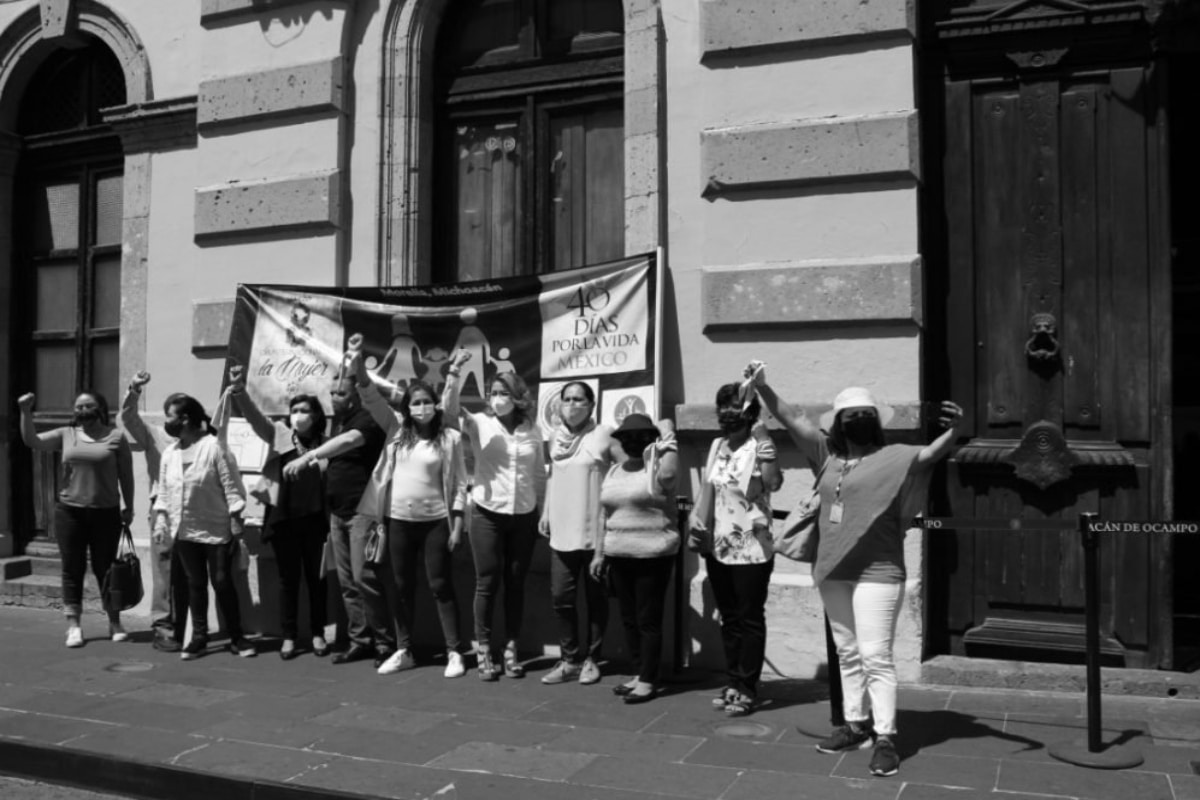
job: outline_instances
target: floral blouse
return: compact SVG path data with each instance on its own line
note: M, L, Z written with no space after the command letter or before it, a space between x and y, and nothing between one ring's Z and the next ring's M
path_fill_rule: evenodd
M758 439L752 436L734 451L724 439L720 442L707 479L714 485L713 532L713 557L723 564L763 564L773 558L770 495L762 484L760 462L775 460L774 444L768 439Z

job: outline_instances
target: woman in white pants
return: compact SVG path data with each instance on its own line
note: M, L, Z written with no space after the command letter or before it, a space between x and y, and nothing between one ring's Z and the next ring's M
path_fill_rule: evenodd
M821 497L820 543L812 577L822 596L837 648L844 693L844 724L816 746L821 752L837 753L876 745L869 771L880 777L897 774L900 760L895 747L897 685L893 651L897 617L902 603L906 577L903 556L903 538L910 519L920 508L932 467L950 452L963 410L948 400L940 405L939 423L947 429L928 446L885 444L883 429L893 410L876 402L866 388L847 387L835 398L832 412L823 421L827 434L811 423L802 412L781 401L767 383L762 362L751 362L747 369L765 406L783 423L812 465L826 464L818 489Z

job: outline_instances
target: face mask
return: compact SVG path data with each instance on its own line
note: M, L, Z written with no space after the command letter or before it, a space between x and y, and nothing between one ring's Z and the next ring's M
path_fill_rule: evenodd
M83 411L76 411L74 414L74 425L81 426L90 424L99 420L99 411L95 409L90 409Z
M427 404L409 405L409 413L412 420L417 423L421 424L425 424L432 421L436 413L436 409L435 405L426 403Z
M498 416L504 416L512 412L515 407L514 401L510 397L502 396L499 396L490 398L490 405L494 413Z
M865 446L874 442L877 423L876 419L869 417L859 417L842 422L843 434L850 443L860 446Z
M628 456L632 458L641 458L646 448L652 444L654 440L640 437L629 437L621 440L621 444L623 449Z
M576 427L583 423L590 415L590 407L586 404L578 403L576 404L565 404L561 405L561 415L564 422L571 427Z
M293 412L290 418L292 427L298 434L305 435L309 433L313 426L313 417L311 413L305 412Z
M718 411L718 423L722 431L726 433L733 433L739 431L747 425L747 421L740 411L729 409Z
M166 433L170 436L177 438L180 436L184 428L183 420L177 418L175 419L166 421L163 426Z

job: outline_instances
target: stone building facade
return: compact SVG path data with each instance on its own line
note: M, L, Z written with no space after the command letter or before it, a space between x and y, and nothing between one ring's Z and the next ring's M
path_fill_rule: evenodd
M555 108L530 89L571 65L555 98L597 97L610 122L578 130L616 144L617 182L596 192L616 196L616 230L597 251L615 257L663 248L667 276L664 312L664 410L677 418L691 483L716 427L711 398L752 357L766 360L780 394L819 414L845 385L866 385L897 409L893 434L912 441L928 438L921 404L949 391L940 350L947 340L942 279L930 280L928 270L945 271L944 231L928 219L943 217L943 114L924 107L943 80L938 26L947 20L1039 17L1090 5L1069 0L926 4L910 0L569 0L460 3L442 0L15 0L0 4L0 219L0 293L13 307L38 308L35 290L66 285L30 279L31 231L20 223L32 203L55 209L56 165L88 161L90 150L66 134L23 132L31 89L64 54L103 49L97 64L118 65L125 94L80 127L103 145L103 175L119 176L120 196L97 212L100 195L85 174L78 213L94 217L119 204L119 236L45 251L95 250L77 258L79 281L96 281L98 257L119 253L119 317L76 334L76 373L116 392L138 368L154 374L145 411L150 419L169 390L211 397L219 384L237 283L360 285L422 283L472 274L448 267L446 182L459 179L440 160L449 137L470 135L454 110L524 92L532 115L554 131ZM785 675L810 676L823 665L819 604L806 569L789 563L777 567L770 598L770 662ZM9 399L0 412L0 544L10 552L25 546L46 481L22 477L31 467L15 435L15 404ZM34 374L58 366L40 322L25 313L0 326L0 397L13 398L31 382L46 392L75 390ZM908 586L898 645L903 677L916 678L931 646L925 537L912 532L907 538ZM687 563L683 648L697 664L720 663L712 604L706 599L699 565ZM538 25L568 30L558 60L521 62L502 80L489 72ZM812 478L781 435L787 477L778 505L794 502ZM533 231L525 261L542 245L541 189L532 187L522 224ZM517 13L513 41L477 42L492 22ZM91 334L119 343L119 356L90 354ZM27 160L55 146L63 152L32 171ZM575 265L549 254L536 261L539 269ZM477 60L454 60L443 51L452 46Z

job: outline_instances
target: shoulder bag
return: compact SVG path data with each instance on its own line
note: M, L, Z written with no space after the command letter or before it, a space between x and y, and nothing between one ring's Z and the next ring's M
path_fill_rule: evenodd
M773 545L776 553L792 560L807 563L815 563L819 541L820 498L819 485L830 458L828 457L815 476L812 490L809 495L801 499L787 517L782 527L774 538Z

